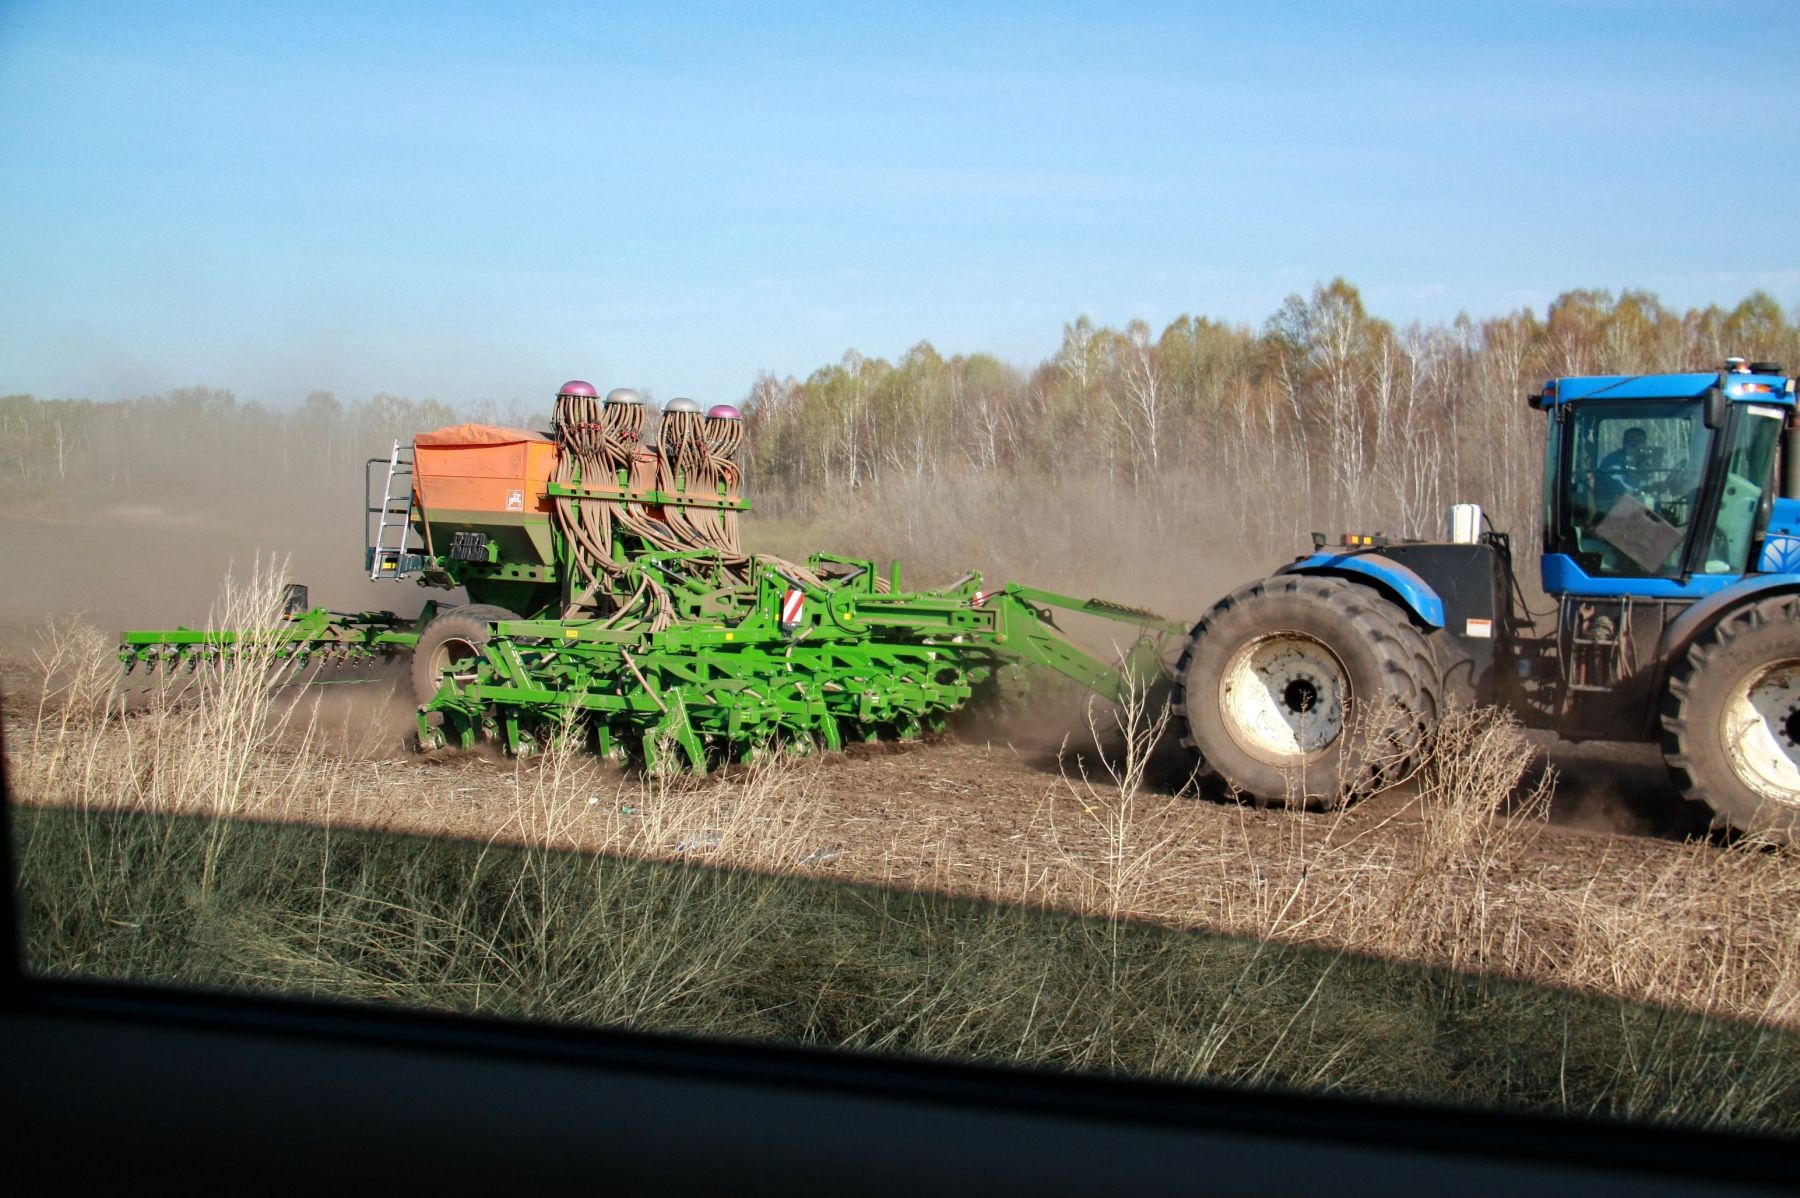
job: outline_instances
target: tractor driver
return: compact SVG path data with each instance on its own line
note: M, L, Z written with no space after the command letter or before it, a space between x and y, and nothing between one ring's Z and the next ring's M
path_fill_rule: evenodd
M1647 479L1644 468L1644 449L1647 439L1646 430L1635 426L1625 430L1621 447L1606 455L1599 464L1596 483L1596 501L1598 510L1602 513L1607 512L1625 493L1640 494Z

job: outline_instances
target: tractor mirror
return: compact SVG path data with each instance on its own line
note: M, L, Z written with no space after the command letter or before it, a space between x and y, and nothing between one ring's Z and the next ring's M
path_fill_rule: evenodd
M1714 386L1705 393L1704 402L1704 423L1707 428L1717 430L1723 426L1728 408L1728 400L1722 388Z

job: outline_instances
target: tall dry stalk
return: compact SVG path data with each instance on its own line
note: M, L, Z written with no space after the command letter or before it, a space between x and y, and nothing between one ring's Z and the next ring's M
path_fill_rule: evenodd
M1523 934L1516 903L1496 903L1496 891L1506 886L1505 869L1529 848L1546 822L1553 782L1549 773L1527 788L1520 784L1535 753L1515 720L1496 712L1454 708L1445 713L1417 775L1417 792L1411 803L1417 822L1411 834L1402 838L1391 866L1382 875L1375 916L1359 945L1401 958L1433 960L1455 968L1484 970L1519 960Z
M1080 880L1084 909L1097 909L1116 921L1137 907L1145 889L1153 883L1174 842L1174 833L1166 828L1153 830L1144 817L1143 804L1152 753L1167 733L1171 717L1169 706L1154 701L1149 685L1128 677L1119 699L1109 706L1110 727L1104 727L1094 700L1084 709L1088 732L1095 745L1113 744L1112 752L1100 752L1098 774L1077 758L1071 776L1066 738L1061 756L1061 781L1081 820L1098 833L1100 850L1097 861L1074 849L1058 833L1054 807L1048 812L1052 839L1057 845L1063 868ZM1175 799L1163 795L1160 806L1164 811Z
M248 578L227 577L209 623L241 634L234 652L216 660L196 660L190 670L170 669L125 680L111 646L92 628L52 625L40 656L42 699L20 754L20 792L35 801L112 809L285 818L299 795L340 772L340 763L311 760L317 730L308 712L279 689L297 676L300 668L282 656L276 630L281 626L283 561L256 561ZM201 894L209 890L231 828L220 821L197 872Z
M32 732L25 742L25 751L34 755L33 770L42 774L46 786L55 788L71 758L82 758L90 743L86 734L106 723L117 697L115 686L119 668L111 645L98 630L76 619L51 619L34 654L39 685Z

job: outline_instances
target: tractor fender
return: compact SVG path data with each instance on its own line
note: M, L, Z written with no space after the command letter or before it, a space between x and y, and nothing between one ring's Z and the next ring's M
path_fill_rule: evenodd
M1402 606L1415 620L1433 630L1444 628L1445 610L1442 598L1421 576L1409 567L1378 554L1362 553L1348 554L1314 553L1282 567L1276 574L1299 574L1333 576L1373 586L1386 597Z
M1800 573L1753 574L1695 602L1666 626L1658 645L1657 661L1666 672L1695 639L1727 612L1754 598L1765 597L1777 592L1800 591Z

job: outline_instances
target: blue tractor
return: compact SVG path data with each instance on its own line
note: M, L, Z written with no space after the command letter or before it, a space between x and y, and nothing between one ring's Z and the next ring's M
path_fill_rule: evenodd
M1546 418L1541 587L1555 607L1555 627L1534 621L1514 574L1509 537L1488 527L1474 504L1452 508L1450 538L1439 543L1353 535L1329 549L1317 533L1312 552L1221 600L1197 625L1176 671L1173 712L1205 769L1238 790L1266 800L1311 805L1378 788L1409 767L1446 704L1495 704L1568 740L1659 742L1679 791L1711 807L1715 824L1781 841L1800 838L1800 447L1794 382L1777 363L1733 359L1719 372L1561 378L1527 398Z

